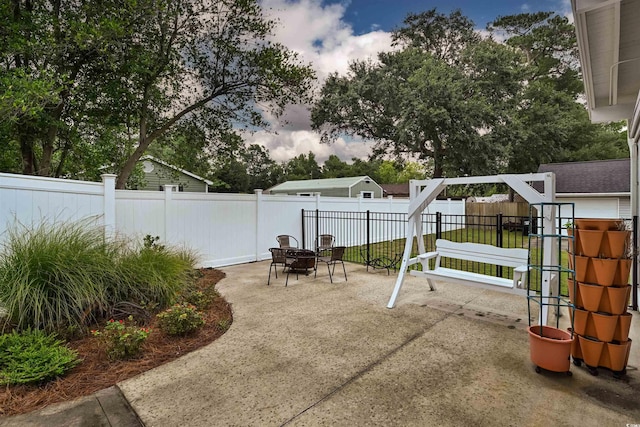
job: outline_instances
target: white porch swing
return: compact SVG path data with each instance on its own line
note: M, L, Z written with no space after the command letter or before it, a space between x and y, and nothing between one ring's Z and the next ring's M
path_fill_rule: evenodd
M408 212L407 235L402 261L393 292L386 307L393 308L404 281L408 266L422 261L426 258L421 217L423 212L434 199L449 185L495 183L505 183L531 204L555 202L555 175L551 173L538 173L454 178L437 178L429 180L410 180L410 202ZM542 275L541 297L548 297L559 294L559 285L557 280L552 284L551 272L545 271ZM552 205L544 205L542 216L543 230L551 230L554 234L558 227L555 210ZM547 238L543 244L543 263L547 265L555 258L556 249ZM413 236L417 238L419 256L411 259ZM539 192L528 183L542 181L544 185L543 193ZM540 314L544 325L548 316L548 307L543 306L544 311ZM473 286L478 284L469 280L467 284ZM507 290L496 285L495 290Z

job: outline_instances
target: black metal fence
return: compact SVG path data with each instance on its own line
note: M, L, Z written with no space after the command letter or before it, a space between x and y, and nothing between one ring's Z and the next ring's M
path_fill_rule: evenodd
M335 238L335 245L346 246L344 260L360 263L373 268L384 268L390 271L399 268L403 255L407 233L408 214L402 213L302 210L302 246L307 249L315 249L315 238L322 234L332 234ZM435 250L435 240L441 238L453 241L483 243L500 247L521 248L529 248L529 234L536 234L540 218L535 216L508 216L500 214L490 216L445 214L438 212L422 214L423 239L426 251ZM461 260L443 259L441 265L453 268L468 270L501 277L511 277L511 268L479 263L467 263ZM632 230L632 246L638 248L637 217L632 220L627 220L628 228ZM638 306L637 296L638 276L634 268L632 280L634 285L632 306L636 311ZM562 229L574 219L560 217L557 222ZM418 246L414 236L411 257L418 255ZM634 250L634 265L638 264ZM535 256L542 256L539 251ZM418 264L411 268L419 268Z

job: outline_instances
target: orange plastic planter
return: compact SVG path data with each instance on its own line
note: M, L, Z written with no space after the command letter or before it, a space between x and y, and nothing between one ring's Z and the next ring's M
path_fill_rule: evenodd
M530 357L532 361L536 366L536 371L540 368L551 371L558 372L569 372L570 368L570 357L573 338L571 333L553 327L536 325L528 327L530 350Z

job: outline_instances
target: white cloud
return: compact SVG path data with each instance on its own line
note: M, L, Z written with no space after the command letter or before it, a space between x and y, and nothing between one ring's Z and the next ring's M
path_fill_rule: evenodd
M272 159L278 162L285 162L301 153L306 155L310 152L314 153L316 161L321 164L332 154L337 156L344 161L350 160L353 158L363 158L367 156L370 150L370 144L361 140L353 140L348 142L341 138L331 145L327 144L321 143L319 134L308 130L298 130L294 131L279 132L276 134L263 131L256 132L250 135L246 135L245 139L254 143L258 144L268 149Z
M302 62L310 64L315 71L318 78L317 84L319 88L328 75L334 72L345 74L351 61L377 58L378 52L391 50L391 33L377 31L355 36L352 28L342 20L346 6L342 4L322 5L320 0L262 0L262 6L265 14L279 23L275 31L274 39L299 54ZM330 145L320 143L320 136L310 129L310 114L307 106L290 106L281 121L271 120L278 135L268 135L265 131L246 136L247 143L257 143L268 148L273 159L279 161L285 161L299 154L306 154L311 150L320 164L332 153L347 161L353 157L364 158L369 154L369 148L366 143L340 140Z

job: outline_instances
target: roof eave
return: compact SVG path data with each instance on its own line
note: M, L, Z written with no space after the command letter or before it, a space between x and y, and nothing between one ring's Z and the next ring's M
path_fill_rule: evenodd
M571 197L576 198L597 197L630 197L630 192L623 192L601 193L562 193L558 192L555 197Z

